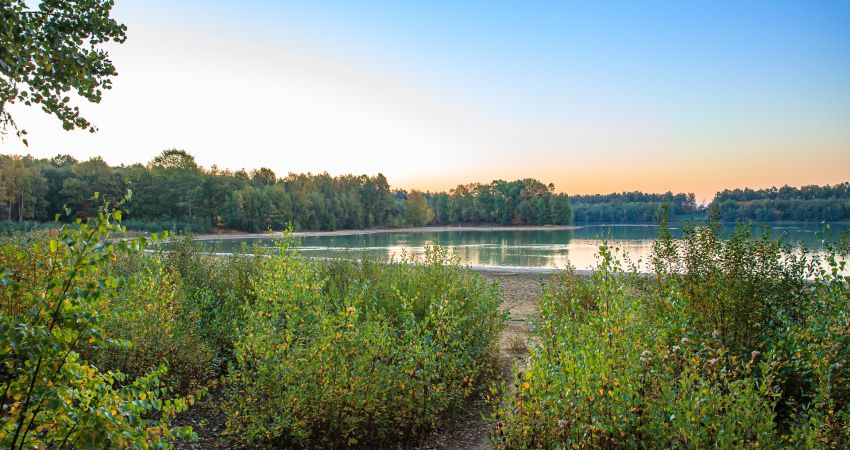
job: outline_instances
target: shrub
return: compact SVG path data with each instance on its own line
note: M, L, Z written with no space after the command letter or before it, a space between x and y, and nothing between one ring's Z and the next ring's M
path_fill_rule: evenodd
M49 225L33 221L20 221L2 220L0 223L0 235L10 235L48 229Z
M113 293L106 307L105 332L108 337L129 342L129 346L98 349L91 357L99 367L118 370L131 376L139 376L163 364L171 367L167 381L180 392L187 392L193 387L198 387L213 376L212 367L212 352L199 334L199 314L186 299L180 277L170 269L160 255L139 257L133 272L123 277L124 285Z
M776 239L753 238L748 227L740 227L730 240L721 240L714 225L689 229L681 243L674 242L664 228L655 244L652 265L655 275L643 275L634 270L624 270L617 255L604 243L600 248L600 266L586 279L567 271L557 284L545 290L534 331L541 344L532 351L525 370L516 369L512 386L503 385L496 400L492 438L497 448L624 448L638 445L647 448L846 448L850 443L850 370L850 290L840 250L830 246L824 254L793 250Z
M488 286L481 277L448 260L445 251L431 248L424 264L402 263L344 262L318 263L300 259L297 252L283 243L278 252L263 260L259 278L254 282L255 300L245 306L241 336L235 343L236 362L226 382L228 435L241 442L288 447L383 447L407 445L430 430L489 382L494 372L493 356L505 317L499 310L500 298L497 288Z
M245 246L229 255L213 255L206 252L190 233L170 237L168 243L159 248L158 258L174 277L179 279L180 298L187 303L185 307L194 313L195 331L213 353L212 371L222 376L226 371L228 363L233 362L233 344L239 337L239 328L244 306L253 303L255 281L259 278L265 251L260 247Z
M5 304L0 314L0 383L4 388L0 402L0 445L11 448L136 448L169 447L175 438L191 436L191 428L170 428L170 420L178 412L186 409L192 398L168 398L168 389L161 386L160 379L168 373L164 365L134 380L119 372L104 372L80 355L124 343L108 338L103 327L102 312L109 302L107 292L121 289L120 280L108 275L104 269L121 254L138 250L144 241L108 242L110 233L119 229L120 213L104 208L96 218L60 229L56 239L30 241L25 247L10 241L2 249L2 295Z

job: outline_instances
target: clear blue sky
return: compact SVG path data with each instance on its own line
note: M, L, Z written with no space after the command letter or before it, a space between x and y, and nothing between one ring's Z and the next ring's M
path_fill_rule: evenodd
M207 165L269 167L281 174L288 171L385 172L393 185L440 190L461 182L530 176L557 183L558 189L574 193L630 189L695 191L703 199L722 187L840 182L850 173L850 1L735 1L431 2L117 1L116 16L128 25L129 44L112 51L120 74L112 100L90 110L104 136L67 138L51 129L59 126L34 118L31 134L44 128L42 141L33 136L32 152L104 154L111 163L145 160L166 147L185 147ZM152 115L158 116L143 126L126 125Z

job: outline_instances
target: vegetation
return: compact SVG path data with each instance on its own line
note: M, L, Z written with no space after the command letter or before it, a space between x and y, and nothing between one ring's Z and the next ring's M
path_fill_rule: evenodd
M9 448L108 448L145 448L165 446L175 438L191 436L191 430L170 427L171 418L191 405L192 397L171 397L169 388L160 384L168 372L164 365L152 364L131 378L122 372L103 370L83 355L100 353L103 349L128 347L128 343L110 334L105 325L105 312L111 309L111 293L124 291L124 280L111 276L106 269L122 255L136 252L146 243L143 239L108 243L109 235L119 228L115 224L122 216L105 208L97 218L61 228L56 238L41 236L9 240L0 249L0 266L3 274L0 296L0 385L4 387L0 399L0 445Z
M570 197L575 223L652 223L663 204L669 205L669 219L678 222L706 218L706 212L716 211L718 221L730 222L751 220L759 222L789 221L808 222L828 221L833 222L850 220L850 182L836 185L770 188L759 190L745 189L725 190L717 193L711 203L706 206L698 205L693 194L674 194L670 192L663 194L653 194L638 192L627 192L602 195L575 195Z
M500 294L495 287L487 286L481 277L448 261L444 250L431 248L424 265L335 262L320 266L298 259L297 252L283 245L278 252L262 262L260 278L255 282L256 298L245 306L244 321L235 344L235 365L226 379L228 432L236 440L289 448L402 447L435 428L443 418L457 411L469 397L478 393L494 375L494 353L505 316L498 309Z
M272 254L249 248L228 258L204 254L190 236L170 239L167 251L156 246L153 253L139 252L148 243L144 238L112 240L123 214L103 207L96 218L62 226L54 238L40 231L7 236L0 249L3 280L0 298L0 384L4 389L0 405L0 445L12 448L58 447L93 448L169 448L178 438L193 438L192 429L172 426L172 420L210 388L215 388L227 421L227 439L239 445L302 447L362 447L410 445L431 431L492 383L495 372L494 353L505 318L498 289L448 258L444 249L430 248L426 261L397 263L336 261L326 262L303 259L287 239Z
M762 222L779 221L826 221L830 222L850 220L850 183L846 182L832 186L805 186L798 188L786 186L759 190L746 189L724 190L716 195L712 204L719 212L720 219L728 221L741 220L753 220Z
M570 200L566 194L555 193L553 184L546 185L534 179L524 179L509 182L501 180L496 180L489 184L478 184L460 185L448 193L439 193L430 195L429 202L435 214L434 223L439 224L462 223L495 223L503 225L541 225L550 224L567 225L572 223L572 212Z
M655 276L642 275L619 259L615 249L601 245L599 267L586 279L569 272L545 291L534 335L539 344L532 352L526 368L515 371L513 387L503 386L504 395L497 399L493 440L498 448L629 448L638 443L646 448L847 448L850 442L850 289L845 273L847 248L830 247L826 255L796 251L768 237L754 238L743 225L729 241L721 241L716 224L687 230L684 241L673 241L665 226L656 242L652 261Z
M111 77L117 73L103 45L111 42L124 43L126 27L109 17L114 2L110 0L91 0L80 2L57 0L37 2L35 9L24 0L0 0L0 136L13 129L26 145L26 130L18 128L8 108L10 104L38 105L46 112L56 116L67 131L78 128L96 130L81 114L78 107L73 106L68 95L71 91L78 96L91 102L100 103L103 91L111 88Z
M281 180L269 169L231 172L213 167L208 170L199 167L192 156L181 150L167 150L145 165L111 167L98 157L80 163L66 154L48 159L0 155L0 204L7 220L51 221L50 212L69 207L80 217L86 217L97 209L97 202L86 193L99 192L102 198L117 199L122 197L128 183L137 194L125 207L128 228L152 231L169 229L209 232L214 226L256 232L285 229L291 224L295 229L322 230L415 226L436 223L568 224L572 220L567 195L552 193L553 188L533 180L510 182L499 181L472 191L462 185L450 194L435 194L391 189L385 177L380 174L374 177L348 175L333 177L327 174L290 174Z
M663 194L636 192L628 192L607 194L581 195L572 196L571 201L574 214L574 221L578 223L654 223L659 209L665 204L669 205L669 211L670 219L676 221L693 219L704 215L704 210L697 205L694 194L674 194L670 192Z
M179 150L166 150L145 165L111 167L98 157L80 162L65 154L48 159L0 155L0 209L7 221L51 221L50 212L69 207L80 217L87 217L97 210L98 203L85 193L99 192L102 198L120 199L129 184L137 193L132 202L126 205L126 226L130 229L154 232L165 229L206 233L217 227L256 232L274 229L324 230L459 224L535 225L583 223L652 223L662 205L668 204L671 221L703 220L711 209L724 221L748 220L839 221L850 220L850 182L835 186L725 191L719 193L708 208L698 205L693 194L649 194L640 192L570 196L554 192L554 187L532 179L461 185L448 192L429 192L392 190L384 176L347 175L335 177L325 174L292 174L280 179L269 169L231 171L199 167L191 155Z
M301 258L295 242L285 238L273 252L247 247L228 258L205 254L190 236L169 239L168 246L140 252L149 242L145 238L113 240L124 214L102 206L96 218L60 226L58 230L18 232L2 237L0 256L3 278L0 290L0 444L8 447L169 448L177 439L194 437L192 430L171 422L211 388L226 420L225 439L235 445L299 448L402 447L413 445L456 413L473 397L497 393L495 350L506 319L498 288L449 258L443 248L429 248L425 262L321 261ZM603 243L598 270L585 279L569 271L545 290L528 363L495 398L493 442L500 448L561 447L595 448L626 447L638 442L649 448L690 447L845 448L850 442L850 290L844 270L848 246L827 246L827 254L795 250L775 239L751 236L751 227L741 226L729 240L720 240L717 223L686 229L684 241L674 241L663 222L650 262L654 275L641 274Z

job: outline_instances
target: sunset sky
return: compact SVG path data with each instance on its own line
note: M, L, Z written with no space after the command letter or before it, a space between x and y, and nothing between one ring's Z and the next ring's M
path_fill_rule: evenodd
M205 1L118 0L113 16L129 26L127 44L110 48L119 75L100 105L83 104L84 113L101 129L97 134L62 131L60 122L37 109L14 108L19 125L30 132L28 149L10 135L0 145L1 153L30 153L40 158L66 152L82 160L100 154L111 164L146 162L165 148L182 148L195 155L199 163L234 169L266 166L277 172L384 173L393 187L443 190L465 182L535 177L571 194L628 190L693 192L703 201L722 188L836 183L850 180L850 1L661 1L506 2L502 1L359 2Z

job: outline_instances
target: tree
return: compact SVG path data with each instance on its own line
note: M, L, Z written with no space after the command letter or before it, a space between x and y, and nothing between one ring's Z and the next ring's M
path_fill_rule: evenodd
M70 169L71 177L65 178L62 184L61 194L64 198L65 204L79 217L90 217L96 210L97 206L102 200L92 198L95 191L104 199L116 201L123 197L124 186L115 176L115 171L101 157L94 157L87 161L73 165Z
M407 197L407 201L406 218L409 225L416 226L422 226L431 222L434 218L434 213L428 204L424 196L420 191L412 190Z
M172 149L165 150L154 158L149 164L152 169L163 169L167 170L171 169L195 171L199 169L194 157L183 150L174 148Z
M2 156L2 167L0 167L0 194L6 207L6 220L12 220L12 211L14 206L17 202L17 193L20 191L21 181L24 175L25 167L20 157L16 156Z
M273 170L268 168L262 167L260 169L252 170L250 174L251 180L255 185L259 186L268 185L272 185L276 183L277 179L276 175Z
M80 114L79 107L73 105L68 94L73 91L80 97L94 103L100 103L103 91L111 88L111 78L117 72L102 45L109 42L124 43L126 27L109 17L114 0L88 0L84 1L46 0L39 2L36 9L31 9L26 0L0 0L0 133L4 134L11 128L26 145L25 130L18 127L6 105L21 103L28 106L39 105L44 111L57 117L67 131L79 128L93 132L97 129Z

